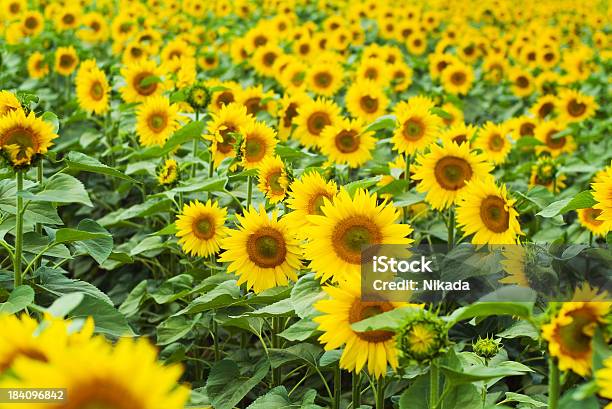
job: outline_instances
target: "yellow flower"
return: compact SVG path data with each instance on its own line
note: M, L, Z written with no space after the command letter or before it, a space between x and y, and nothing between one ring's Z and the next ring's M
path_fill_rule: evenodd
M237 93L237 102L243 104L246 108L248 115L256 115L261 111L266 111L272 116L276 115L275 106L276 108L276 101L274 101L274 94L270 91L264 92L262 85L249 87Z
M303 92L297 90L290 93L286 93L280 101L280 108L278 111L278 135L281 140L287 140L291 135L293 131L295 118L297 118L299 109L311 100L309 96Z
M586 95L574 90L569 89L565 89L560 92L558 104L559 106L559 120L566 123L579 122L592 117L598 107L594 97Z
M223 240L221 247L225 250L218 259L222 262L228 262L228 272L239 275L238 286L246 282L247 289L253 289L256 294L273 287L288 285L288 280L297 281L297 272L303 267L300 258L301 252L299 244L290 231L290 227L285 218L278 219L276 209L271 215L267 214L263 206L257 211L253 206L242 215L236 216L240 225L238 230L230 230L229 236Z
M347 280L355 280L359 278L361 263L361 253L363 246L382 244L410 244L413 240L406 237L413 231L409 225L395 223L399 218L399 211L390 203L386 202L377 205L377 196L361 189L351 198L347 191L343 190L331 201L325 198L320 209L323 215L314 215L306 216L311 225L304 230L310 240L305 245L305 255L310 261L310 267L323 282L332 277L334 281Z
M500 164L504 162L512 147L511 143L508 137L509 130L506 124L495 124L487 121L478 133L478 136L474 144L474 147L481 150L490 161L494 164Z
M176 160L172 159L167 159L163 164L161 168L158 173L157 178L159 184L163 186L167 185L171 185L177 181L179 176L179 169Z
M126 102L142 102L149 97L158 96L164 91L164 85L161 79L163 72L161 68L152 60L143 60L121 69L121 75L125 78L126 85L119 89L123 99Z
M206 257L215 254L219 251L221 240L228 235L229 229L224 226L227 215L227 209L219 207L218 203L212 203L209 199L206 203L202 203L197 200L196 201L185 204L175 223L178 231L176 235L179 239L179 243L185 252L193 256Z
M515 244L518 240L518 235L522 234L518 220L518 213L513 207L515 200L509 199L505 185L498 187L492 177L485 179L473 180L467 183L459 198L456 211L456 218L458 226L462 228L465 235L473 235L472 244Z
M13 93L8 91L2 90L0 93L0 117L1 117L15 111L22 109L20 102L17 98Z
M401 153L412 154L419 151L424 151L438 136L442 123L441 118L429 112L429 107L424 104L409 103L395 106L395 112L399 126L395 131L391 139L395 150Z
M452 94L462 95L466 95L471 88L474 80L474 75L472 67L460 62L456 61L445 68L441 75L441 80L445 91Z
M340 363L341 368L358 373L365 367L371 375L377 378L386 375L388 365L395 370L398 366L398 354L396 348L396 337L394 332L379 330L360 332L353 330L351 325L355 323L379 314L409 305L405 303L385 302L370 302L362 301L359 280L340 281L338 287L327 285L322 288L331 298L319 301L313 306L323 314L312 319L319 324L318 329L324 333L318 339L324 346L325 350L331 350L343 347Z
M252 58L249 60L253 67L261 76L274 77L276 73L274 67L275 61L283 54L283 50L276 44L269 43L261 47L257 48Z
M362 80L353 83L348 89L345 97L346 107L350 114L355 117L370 122L384 114L389 101L380 86L371 80Z
M45 60L45 55L37 51L32 53L28 59L27 65L28 69L28 73L31 78L39 79L45 77L49 72L49 67Z
M357 168L372 158L371 152L376 144L376 140L373 135L373 132L364 132L365 128L362 120L355 120L351 121L344 119L336 124L325 127L321 135L321 151L334 163L342 164L346 163L353 168Z
M561 370L570 370L581 376L587 376L591 371L592 351L592 338L598 325L605 322L604 317L609 313L611 302L565 302L557 315L553 318L551 322L542 326L542 336L549 343L548 348L550 354L558 359L558 365Z
M23 110L19 109L0 117L0 149L7 151L11 162L15 166L29 165L36 154L45 154L52 144L52 140L59 136L53 132L52 125L35 116L34 112L31 112L26 116Z
M257 167L263 163L265 159L273 155L277 143L274 129L262 122L253 121L240 128L240 132L243 137L241 149L242 165L245 169L252 169Z
M593 207L601 211L598 219L607 223L608 225L612 224L612 165L611 165L598 174L597 179L592 183L593 197L597 203Z
M340 119L340 109L333 101L320 98L316 100L309 101L298 108L298 115L295 119L296 126L295 137L304 145L308 147L313 147L321 145L322 132L326 127L337 123Z
M339 64L332 62L321 62L323 61L313 64L306 74L306 81L308 88L318 95L329 97L333 96L340 88L343 82L343 69Z
M388 69L388 65L382 58L376 57L370 58L363 58L356 70L355 74L355 78L357 81L362 80L370 80L377 84L378 86L383 87L389 83L390 79Z
M289 196L286 202L288 207L292 210L285 217L296 234L301 237L305 236L302 227L310 225L307 216L312 215L323 215L321 208L324 203L324 198L331 201L338 191L337 184L333 181L326 181L317 171L312 171L302 175L300 179L295 179L290 186Z
M76 84L76 91L77 99L81 108L88 112L96 114L102 114L108 111L109 107L109 94L110 88L105 73L96 67L92 69L83 68L83 64L77 73Z
M476 131L475 127L471 125L467 125L462 122L451 126L442 132L441 131L440 138L444 145L449 144L452 142L458 145L466 143L470 145Z
M257 169L258 173L258 187L260 191L262 191L271 203L276 203L284 199L286 194L289 183L284 164L280 157L269 155L259 165Z
M36 11L27 11L22 18L22 30L25 35L33 37L39 35L43 31L44 27L44 17L40 12Z
M601 209L592 208L577 209L579 223L585 228L592 232L596 236L605 237L610 230L612 230L612 222L598 219L602 213Z
M518 97L526 97L532 94L535 88L534 80L532 76L529 72L524 70L520 68L514 68L510 69L508 76L511 86L512 92Z
M454 143L442 145L432 144L429 152L423 155L417 156L413 179L419 181L417 188L418 192L426 193L426 200L434 209L443 210L455 203L458 195L466 188L467 182L487 176L492 168L484 156L470 151L469 144L458 145Z
M171 105L167 97L158 96L149 98L138 108L137 113L136 131L139 137L140 143L144 146L162 146L178 127L178 107L174 104Z
M557 193L566 187L565 182L567 178L564 174L557 174L557 167L554 161L549 157L545 156L537 160L537 163L532 166L529 184L530 187L539 186L545 186L550 192Z
M557 96L548 94L550 95L541 95L530 109L531 112L540 120L545 120L550 118L555 115L555 110L557 103Z
M212 140L212 145L211 149L213 157L214 165L217 166L226 158L232 158L236 156L235 146L237 139L235 134L239 133L240 129L245 127L254 121L253 117L247 114L247 110L245 106L237 103L229 103L221 108L218 113L213 113L207 127L208 131L208 138Z
M545 145L536 146L536 153L548 152L554 159L563 153L573 152L576 148L576 145L574 139L571 135L557 137L556 134L564 130L566 126L557 121L545 121L538 124L535 131L535 137Z
M60 47L56 49L55 56L55 71L63 76L68 76L72 74L76 68L79 62L79 58L75 49L72 45L68 47Z

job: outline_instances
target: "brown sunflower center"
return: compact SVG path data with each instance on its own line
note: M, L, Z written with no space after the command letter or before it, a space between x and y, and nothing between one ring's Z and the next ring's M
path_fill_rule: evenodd
M247 241L247 252L251 261L258 266L264 268L273 268L283 264L286 258L287 250L285 239L279 231L270 227L262 227L254 233L250 235Z
M529 80L524 76L519 76L516 80L516 85L520 88L527 88L529 85Z
M585 209L585 217L587 221L591 224L596 226L600 226L603 222L604 221L598 219L602 212L602 210L600 209L588 208L589 209Z
M328 72L318 72L314 77L314 81L317 86L324 88L326 88L330 86L333 80L333 79L332 75Z
M436 64L436 68L438 72L441 72L449 65L447 61L441 61Z
M75 20L75 16L72 14L65 14L62 18L63 23L67 25L70 25L74 24Z
M314 215L324 215L323 211L320 208L324 205L325 199L331 200L332 196L325 191L321 191L311 196L308 204L308 208L309 214Z
M70 401L66 405L62 405L62 408L69 409L143 409L143 403L133 397L122 385L117 384L115 380L95 378L75 386L71 391Z
M467 135L465 134L458 134L452 137L453 142L458 143L456 144L460 145L467 142Z
M425 125L420 118L410 118L404 123L403 130L403 134L406 139L410 141L417 141L423 137L425 133Z
M222 91L217 98L217 100L216 104L219 108L235 101L235 98L233 92L229 91Z
M370 114L376 112L378 109L379 103L377 98L374 98L368 95L367 95L360 97L359 104L363 111Z
M351 153L356 151L359 149L360 143L359 133L355 130L343 130L337 134L335 138L335 144L338 150L343 153Z
M2 135L0 135L0 146L5 145L17 145L21 148L31 148L36 150L38 146L36 135L32 129L20 127L17 127L10 129Z
M130 52L131 56L135 58L139 58L143 55L143 51L141 48L134 46L135 47L131 47Z
M200 240L207 240L213 237L216 231L215 224L210 215L202 215L194 220L192 227L193 234Z
M503 137L498 133L495 133L489 137L488 145L490 150L497 152L501 151L504 147L505 145L505 141Z
M247 113L252 115L256 115L256 114L264 109L262 105L261 104L261 97L252 97L247 99L244 103L244 104L247 109Z
M293 118L295 118L298 114L297 110L298 106L296 103L290 103L286 109L285 111L285 115L283 117L283 124L284 128L288 128L291 127Z
M265 45L268 41L267 37L266 37L262 35L257 35L254 40L254 45L257 47Z
M480 217L482 221L488 229L496 233L502 233L508 230L509 226L509 213L506 209L506 202L498 196L491 195L482 200L480 207Z
M102 85L98 80L91 85L90 92L90 94L91 98L97 101L99 101L103 98L104 94L104 90Z
M268 52L264 54L263 59L263 64L268 67L271 67L274 63L277 58L277 54L273 52Z
M19 3L15 2L14 2L9 5L9 9L12 14L16 14L20 12L21 11L21 7Z
M310 52L310 48L309 44L301 44L299 48L299 53L302 55L306 55Z
M252 136L247 138L245 145L245 157L248 162L258 162L264 157L266 153L265 144L264 140L257 136Z
M226 128L219 132L222 137L223 141L221 142L217 142L217 150L224 154L226 154L230 152L234 149L234 145L236 141L235 137L233 135L238 129L232 124L224 124Z
M551 102L547 102L543 104L542 105L538 110L538 114L540 118L544 118L550 114L553 110L555 105Z
M365 302L358 299L355 299L349 311L349 323L353 324L360 321L380 314L392 310L393 306L387 302ZM393 332L381 330L373 330L375 331L355 332L358 337L364 341L378 343L387 341L392 339L394 335Z
M153 82L143 86L143 81L154 74L150 72L146 71L140 73L134 77L133 84L134 89L136 90L139 95L144 96L149 96L156 92L157 86L157 82Z
M73 56L68 54L63 54L62 56L61 54L59 61L59 65L63 68L69 68L73 66L75 62L75 60Z
M586 109L587 109L586 104L576 101L578 100L572 99L567 105L567 110L570 115L574 117L579 117L585 113Z
M307 127L310 134L318 136L326 126L331 125L332 122L330 116L325 112L313 112L309 117L307 121Z
M371 68L366 69L364 74L365 78L374 80L378 78L379 74L377 69L373 67L369 67Z
M544 54L544 57L545 61L550 62L554 60L554 54L552 52L548 52Z
M361 264L361 251L363 247L373 244L381 243L382 239L382 234L378 226L371 219L361 216L351 216L338 223L334 229L332 236L334 249L337 255L346 262L353 264Z
M98 32L101 30L101 24L97 21L95 21L91 23L89 27L95 32L97 33Z
M160 132L165 129L168 123L168 117L166 113L162 112L153 112L148 118L148 124L150 129L154 132Z
M519 132L521 137L528 136L532 136L534 135L535 125L531 123L522 123L520 127Z
M549 148L554 149L560 149L564 147L566 143L566 137L564 137L554 138L554 135L560 131L556 130L551 130L546 136L546 144Z
M464 187L467 181L471 180L473 173L472 168L466 160L462 158L451 156L447 156L440 159L436 164L434 170L434 174L439 185L446 190L455 191Z
M467 78L466 74L463 72L457 71L452 74L450 79L453 84L458 86L462 85L466 82Z
M38 21L35 17L29 16L31 17L26 18L25 23L24 23L27 29L32 30L36 29L38 26Z
M556 333L559 342L564 353L575 357L584 355L590 353L591 349L591 336L588 335L596 324L597 320L595 316L585 309L573 311L570 315L572 320L566 325L562 325L558 328Z
M282 169L279 168L268 175L266 179L267 184L271 192L275 194L281 195L285 193L285 189L281 182L281 179L283 175Z

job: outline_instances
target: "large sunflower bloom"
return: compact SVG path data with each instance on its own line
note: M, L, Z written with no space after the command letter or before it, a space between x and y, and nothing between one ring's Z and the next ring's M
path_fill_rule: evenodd
M12 164L17 166L30 164L34 156L38 154L45 154L52 144L52 140L59 136L53 132L52 125L35 116L34 112L31 112L26 116L23 110L19 109L0 117L0 149L6 151Z

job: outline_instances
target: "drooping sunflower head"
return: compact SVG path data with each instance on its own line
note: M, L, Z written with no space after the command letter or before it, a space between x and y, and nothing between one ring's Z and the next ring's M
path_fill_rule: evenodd
M277 141L274 129L262 122L253 121L240 128L240 132L242 136L241 154L242 160L242 166L247 169L251 169L256 168L262 164L266 158L273 155Z
M214 203L209 200L204 204L196 200L185 205L182 210L175 223L178 231L176 234L179 239L179 243L185 252L193 256L206 257L218 253L220 249L221 240L225 238L228 234L229 230L225 225L227 214L227 209L219 207L218 203Z
M166 159L163 163L157 173L157 179L159 184L163 186L170 186L176 183L179 179L180 174L178 165L175 159Z
M380 86L371 80L363 80L353 83L348 89L345 98L347 110L353 117L360 118L366 121L372 121L385 113L389 101Z
M462 229L465 235L473 235L472 244L517 244L518 236L522 234L518 220L518 213L513 207L515 200L509 198L504 184L498 187L490 176L489 178L469 181L458 200L456 216L457 223Z
M462 192L469 181L484 177L492 170L492 166L486 160L484 156L471 151L468 144L458 145L454 143L440 145L432 144L428 153L417 156L415 169L412 179L419 181L417 191L426 193L426 200L435 209L445 209L456 202L458 194Z
M323 314L314 318L323 334L318 338L326 350L331 350L345 346L340 360L340 366L348 371L359 372L367 365L368 372L377 378L386 375L388 366L395 370L398 366L398 360L395 333L390 331L376 330L360 332L352 329L352 324L385 312L408 305L404 303L378 302L366 302L361 300L360 280L352 280L348 281L340 281L337 286L326 286L322 288L331 298L319 301L313 306Z
M586 95L571 89L565 89L560 92L558 104L560 112L559 111L560 120L567 123L580 122L593 116L598 107L593 96Z
M178 127L178 108L176 104L170 104L169 98L162 96L148 98L137 110L137 118L136 129L140 142L144 146L162 146L166 141Z
M0 91L0 117L15 111L22 109L21 104L15 95L11 92L4 90Z
M401 153L411 154L424 150L437 138L442 125L442 121L440 117L429 112L429 107L425 104L407 103L395 109L398 122L398 126L395 131L391 139L395 150Z
M301 252L299 243L290 231L290 227L284 218L278 219L276 210L268 215L262 205L258 211L253 207L246 211L243 216L238 215L237 219L240 224L238 230L230 230L229 237L223 240L222 247L225 251L221 255L219 261L229 263L228 272L237 274L240 278L236 284L240 285L246 283L247 289L253 289L257 294L269 288L288 285L288 280L297 281L297 272L303 267L300 258Z
M506 73L507 69L507 64L506 60L503 55L491 54L486 57L483 63L483 69L485 72L485 78L494 83L499 83L504 77Z
M476 148L481 150L493 164L500 164L504 162L512 147L509 137L509 129L506 123L496 124L488 122L478 131L478 136L474 145Z
M422 310L409 319L398 333L397 342L397 346L400 352L400 360L405 362L406 364L411 363L425 364L429 362L442 354L446 351L449 344L448 335L448 330L444 322L438 317L432 313L425 310Z
M150 97L161 95L164 89L164 85L161 79L163 72L161 68L152 60L143 60L121 69L121 73L125 80L126 85L120 89L122 97L125 102L141 102Z
M321 147L322 152L327 155L329 160L335 163L346 164L353 168L359 167L369 160L372 156L371 152L376 142L372 132L364 132L365 128L364 123L360 120L355 120L351 121L344 119L334 125L327 126L324 130L321 135L322 142Z
M271 203L277 203L285 198L289 184L289 180L287 174L284 163L280 157L273 155L269 155L263 159L257 168L258 174L258 187L265 195Z
M320 209L323 215L311 215L307 217L311 226L304 229L310 239L306 245L305 252L306 258L311 259L310 268L324 281L332 277L336 281L350 279L357 279L361 268L361 252L366 247L379 244L410 244L413 240L406 237L412 232L412 228L406 224L395 224L400 215L390 202L377 203L377 194L371 194L364 190L358 190L352 198L346 190L341 190L339 194L331 201L325 198Z
M298 108L298 115L295 119L296 127L295 135L303 145L312 147L321 145L322 132L326 127L337 123L340 119L340 109L333 101L320 98L319 99L310 101Z
M12 165L16 167L30 165L35 157L37 155L46 153L52 144L52 140L59 136L53 132L52 125L35 116L34 112L30 112L27 116L22 109L12 111L5 115L0 117L0 149L6 153L7 158Z
M90 68L86 66L82 65L77 74L76 83L76 89L77 99L81 108L88 112L98 114L102 114L108 111L109 105L109 96L110 88L108 81L104 72L96 67Z
M604 323L604 317L609 313L612 302L565 302L558 313L553 318L551 322L542 326L542 336L548 343L548 349L550 354L558 359L558 365L561 370L570 370L581 376L587 376L591 371L593 349L592 344L592 338L598 325Z
M63 76L68 76L72 74L76 68L79 62L79 58L76 49L72 46L67 47L60 47L56 50L55 55L55 71Z

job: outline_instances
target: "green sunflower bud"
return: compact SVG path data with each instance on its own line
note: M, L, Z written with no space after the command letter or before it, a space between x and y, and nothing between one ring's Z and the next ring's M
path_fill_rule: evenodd
M202 111L210 104L211 100L211 94L207 87L199 83L193 86L189 89L189 93L187 98L187 102L197 111Z
M405 361L410 362L415 362L422 364L429 362L439 356L446 351L449 344L447 328L445 323L437 316L427 311L423 311L422 313L409 320L400 331L397 339L400 358Z
M500 340L496 340L492 338L483 338L479 337L477 341L472 345L474 353L483 358L489 359L495 356L501 350L500 344Z

